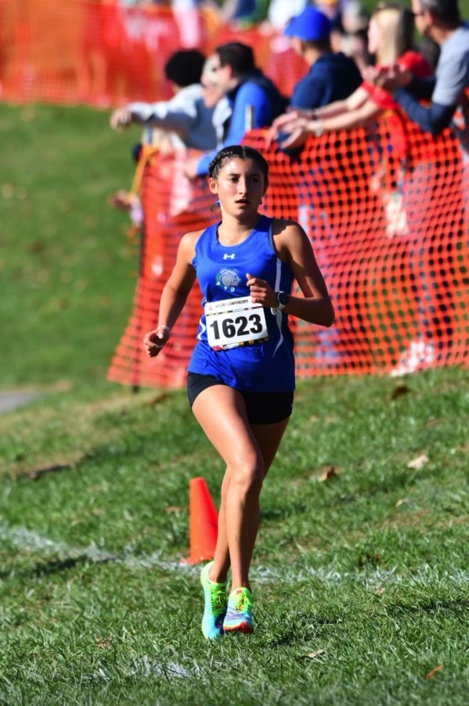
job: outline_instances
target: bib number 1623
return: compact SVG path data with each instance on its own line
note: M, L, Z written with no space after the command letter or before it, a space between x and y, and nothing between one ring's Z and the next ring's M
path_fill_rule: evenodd
M267 326L264 307L258 304L252 304L249 296L236 299L207 304L205 309L208 341L212 348L227 348L264 340L268 337Z

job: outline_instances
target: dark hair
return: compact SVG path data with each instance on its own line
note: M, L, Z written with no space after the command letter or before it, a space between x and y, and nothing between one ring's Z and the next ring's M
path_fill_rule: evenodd
M226 147L220 150L209 165L208 170L209 178L217 179L220 171L227 160L234 158L238 158L243 160L252 159L259 168L263 175L266 188L268 185L268 172L269 168L267 162L260 152L250 146L242 145L235 145Z
M251 47L240 42L228 42L215 48L214 52L219 56L221 66L227 65L231 67L234 75L239 75L254 71L256 67L253 51Z
M434 71L436 69L441 51L440 46L433 40L429 37L422 37L418 43L417 47L419 51L428 62Z
M304 44L313 49L315 49L319 52L326 53L331 51L331 42L330 35L321 39L315 40L304 40Z
M171 55L164 67L164 72L167 79L181 88L194 84L200 83L203 68L205 61L204 55L198 49L190 49L188 50L180 50Z
M401 7L400 10L399 24L398 31L400 39L400 46L398 49L399 54L402 55L407 51L411 50L413 46L414 36L414 16L411 10L406 7Z
M420 6L422 11L427 11L442 21L451 25L460 23L461 19L460 13L458 5L458 0L420 0Z

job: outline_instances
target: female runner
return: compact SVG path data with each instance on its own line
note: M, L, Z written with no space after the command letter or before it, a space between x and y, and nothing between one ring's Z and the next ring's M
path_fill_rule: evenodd
M249 569L259 522L259 497L264 479L277 451L292 411L295 377L292 335L288 326L288 314L315 324L330 327L334 318L333 307L308 238L297 222L268 218L257 211L268 186L268 164L260 153L248 146L238 145L222 149L210 163L208 180L211 192L216 195L221 213L221 221L204 230L185 234L180 242L176 264L162 292L158 327L144 336L144 347L150 357L157 356L169 339L171 330L183 308L196 276L203 296L203 309L194 350L188 368L187 386L189 401L196 419L226 465L221 491L217 542L214 560L203 567L201 574L205 602L202 630L206 639L214 639L228 632L252 633L253 629L252 609L253 601L249 579ZM294 279L298 284L304 296L290 295ZM228 572L231 568L231 590L227 595Z

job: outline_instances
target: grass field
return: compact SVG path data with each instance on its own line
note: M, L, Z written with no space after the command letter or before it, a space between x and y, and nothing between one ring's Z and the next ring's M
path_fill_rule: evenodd
M467 540L469 517L467 418L469 414L468 372L459 368L425 372L399 382L386 378L319 379L299 384L294 416L263 492L261 528L252 572L257 630L252 637L230 636L214 644L205 643L200 630L202 600L198 579L199 568L179 565L188 552L188 480L203 475L216 500L223 467L189 412L184 391L147 390L136 394L105 381L105 372L130 310L136 264L135 248L124 238L128 219L106 206L108 193L131 182L129 147L139 133L118 137L107 128L107 114L77 109L0 106L3 169L0 181L0 251L2 350L0 389L37 389L42 395L32 404L0 417L0 703L7 705L235 705L376 706L399 705L462 706L467 704L469 578Z

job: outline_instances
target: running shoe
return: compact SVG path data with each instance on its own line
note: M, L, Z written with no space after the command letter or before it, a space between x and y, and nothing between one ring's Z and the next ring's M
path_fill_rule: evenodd
M253 599L251 591L246 586L235 590L229 595L227 612L223 624L223 630L226 632L238 632L248 634L253 633L253 624L252 615Z
M205 638L211 640L223 636L223 624L227 609L227 582L221 583L217 583L212 581L208 578L208 574L213 564L213 561L205 565L202 570L200 575L200 579L204 592L204 612L202 622L202 631Z

